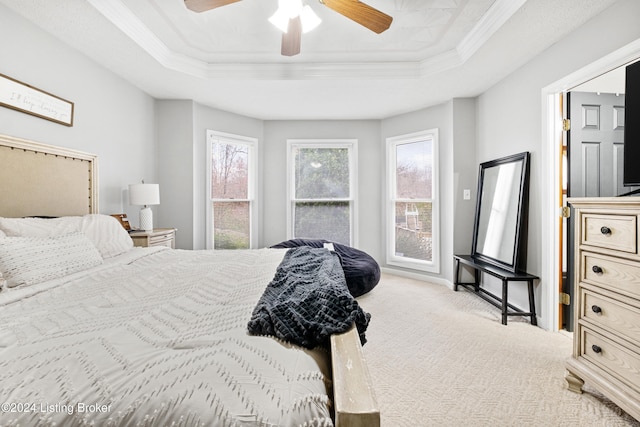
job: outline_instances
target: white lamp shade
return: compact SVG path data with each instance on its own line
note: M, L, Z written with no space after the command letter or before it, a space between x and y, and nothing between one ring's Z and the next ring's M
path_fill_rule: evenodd
M149 184L144 183L140 184L129 184L129 204L132 205L146 206L151 205L157 205L160 203L159 188L159 184Z

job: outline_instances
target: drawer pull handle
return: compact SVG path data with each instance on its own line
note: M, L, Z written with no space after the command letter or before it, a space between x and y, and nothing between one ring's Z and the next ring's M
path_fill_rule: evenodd
M603 235L610 235L611 233L611 229L609 227L603 226L600 230Z
M597 274L602 274L603 272L602 268L596 265L595 265L592 267L592 271Z
M595 305L594 304L591 308L594 313L600 314L602 311L602 310L599 306Z
M592 350L596 353L601 353L602 351L601 347L598 346L594 344L593 346L592 344Z

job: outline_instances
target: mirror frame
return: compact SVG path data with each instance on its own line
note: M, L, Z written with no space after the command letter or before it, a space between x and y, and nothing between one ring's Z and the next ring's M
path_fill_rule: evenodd
M526 268L526 259L529 193L529 184L530 152L523 152L509 156L486 162L481 163L479 167L477 198L474 226L472 249L471 257L475 260L490 264L511 272L516 273L522 271ZM516 226L515 235L513 241L502 243L513 245L513 255L510 261L502 260L490 255L484 254L478 248L481 209L483 204L484 177L488 169L498 167L501 165L522 162L522 168L520 176L519 191L516 213Z

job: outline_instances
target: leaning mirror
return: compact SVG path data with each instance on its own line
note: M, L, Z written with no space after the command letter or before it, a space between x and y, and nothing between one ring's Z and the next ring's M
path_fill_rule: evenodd
M529 164L530 153L524 152L518 154L486 162L480 164L478 182L478 196L476 208L472 253L474 259L495 265L508 271L515 272L526 269L526 238L528 210Z

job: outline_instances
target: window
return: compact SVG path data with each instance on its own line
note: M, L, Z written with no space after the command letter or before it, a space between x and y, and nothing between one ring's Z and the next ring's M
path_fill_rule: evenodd
M394 137L387 139L387 157L388 161L387 176L388 221L387 260L388 264L423 270L438 273L439 237L437 184L437 150L438 130L432 130Z
M255 189L257 149L257 141L254 139L211 131L207 132L208 160L208 189L209 201L207 205L207 248L220 249L242 249L256 247L255 239L257 235L255 228Z
M324 239L347 245L355 245L356 233L354 222L356 215L355 191L356 187L355 159L357 158L357 140L289 140L288 145L289 193L288 226L289 238Z

